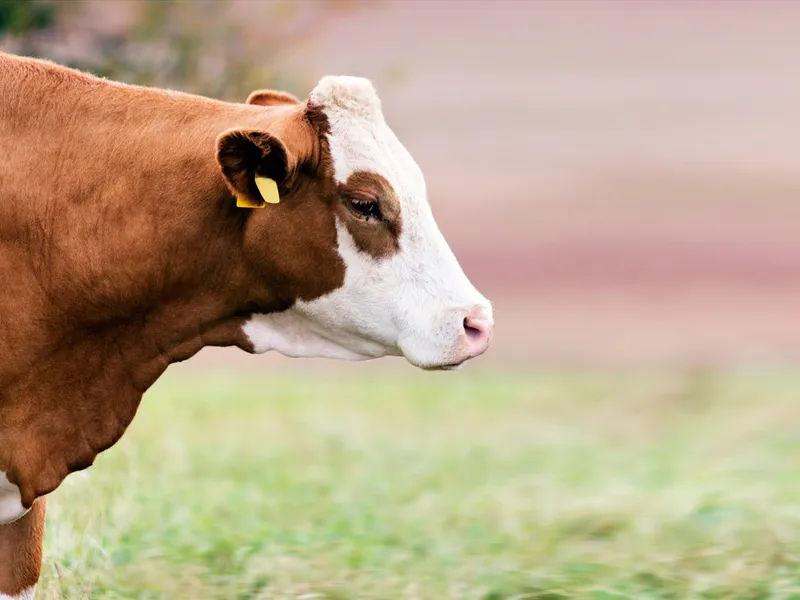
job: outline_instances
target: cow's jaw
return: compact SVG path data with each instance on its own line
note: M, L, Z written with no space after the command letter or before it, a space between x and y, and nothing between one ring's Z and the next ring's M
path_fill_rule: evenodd
M312 302L300 302L288 310L276 313L254 315L244 326L244 331L251 342L255 353L275 351L292 358L320 358L355 361L379 358L390 353L384 345L345 331L334 331L318 322L314 317L317 312L318 301Z
M370 82L361 78L329 77L322 80L310 97L310 101L323 109L329 124L328 142L336 184L343 184L355 173L375 174L390 184L399 203L402 220L396 251L387 256L374 256L360 249L342 220L336 216L338 251L345 266L344 284L329 294L308 302L299 302L283 313L254 316L244 329L257 352L275 350L293 357L319 357L360 360L389 355L403 355L414 365L425 369L454 368L487 349L494 320L491 305L469 281L437 226L428 203L424 178L419 167L385 122L377 96ZM477 333L464 325L466 318L480 325Z

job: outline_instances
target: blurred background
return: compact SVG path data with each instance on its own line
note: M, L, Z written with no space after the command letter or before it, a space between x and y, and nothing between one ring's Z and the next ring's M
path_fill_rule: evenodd
M241 102L257 87L277 87L304 97L324 74L355 74L372 78L382 97L388 120L426 173L434 212L469 276L497 306L495 347L484 363L597 366L774 364L800 360L800 319L792 318L800 303L800 79L798 75L800 4L793 2L548 1L236 0L35 2L7 0L0 4L0 46L10 51L43 56L123 81L171 87ZM202 365L249 367L285 362L277 357L246 357L233 350L204 351Z
M242 101L255 89L274 87L304 98L324 74L369 76L377 86L388 121L425 172L434 213L469 277L495 303L497 328L493 349L458 373L421 373L397 358L356 364L249 355L234 349L209 349L170 370L147 395L127 435L89 470L69 478L50 499L41 599L162 598L521 600L768 599L800 599L800 376L800 80L800 1L608 0L89 0L72 2L0 0L0 49L44 57L120 80Z

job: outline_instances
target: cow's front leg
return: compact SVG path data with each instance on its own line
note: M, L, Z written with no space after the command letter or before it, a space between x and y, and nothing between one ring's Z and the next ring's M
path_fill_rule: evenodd
M0 525L0 600L31 600L34 596L35 587L40 575L46 506L45 497L36 500L30 510L18 520L10 524Z

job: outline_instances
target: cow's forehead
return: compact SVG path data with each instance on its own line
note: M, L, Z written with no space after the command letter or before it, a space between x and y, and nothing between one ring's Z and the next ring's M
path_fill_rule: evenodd
M310 95L311 103L322 108L327 118L329 129L328 140L336 183L346 182L353 173L361 171L381 175L392 185L399 200L404 207L427 202L424 178L419 167L384 119L380 100L371 82L365 78L341 76L329 76L322 79Z

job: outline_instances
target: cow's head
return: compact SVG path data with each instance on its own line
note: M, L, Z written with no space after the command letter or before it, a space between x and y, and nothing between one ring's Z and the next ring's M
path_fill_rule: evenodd
M428 369L453 368L487 350L493 329L492 305L469 282L436 224L429 205L423 173L384 120L380 101L370 81L351 77L324 77L304 103L280 92L256 92L247 101L270 115L268 128L225 131L218 140L218 160L227 183L235 195L260 203L256 175L274 179L280 187L280 203L250 210L246 223L244 256L256 274L268 284L269 293L289 307L282 311L253 315L244 327L256 353L274 350L292 357L320 357L359 360L399 354L416 366Z

